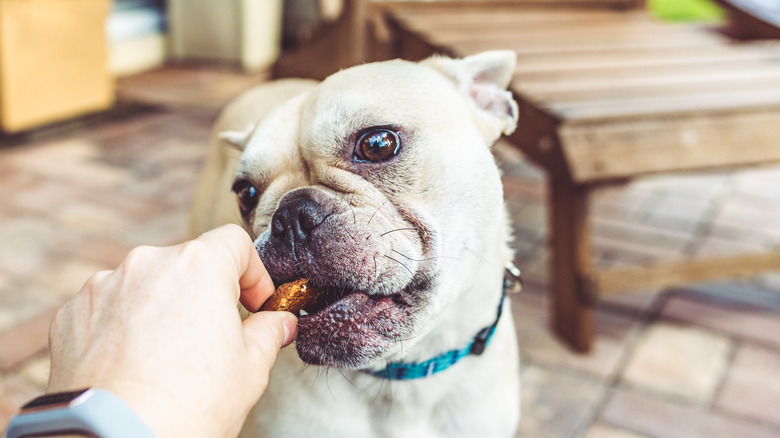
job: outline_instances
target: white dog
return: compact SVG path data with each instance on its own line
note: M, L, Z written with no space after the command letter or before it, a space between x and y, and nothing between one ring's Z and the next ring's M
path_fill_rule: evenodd
M513 256L507 245L511 237L499 173L489 149L501 134L514 131L519 109L506 89L514 70L515 54L498 50L460 59L436 57L415 63L398 60L362 65L339 72L320 83L302 80L274 82L249 91L227 107L216 124L212 148L193 206L192 228L196 234L230 221L242 224L254 238L258 252L276 284L304 277L321 292L319 304L300 317L296 347L281 351L266 392L246 422L242 437L513 437L519 418L519 376L515 329L504 292L504 268Z

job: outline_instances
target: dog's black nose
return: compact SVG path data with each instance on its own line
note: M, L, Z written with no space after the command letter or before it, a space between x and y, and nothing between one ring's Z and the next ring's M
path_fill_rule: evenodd
M311 198L302 197L287 201L283 201L272 217L271 230L271 234L273 238L281 240L286 243L294 245L296 241L300 243L306 240L312 231L324 221L326 213L323 207Z

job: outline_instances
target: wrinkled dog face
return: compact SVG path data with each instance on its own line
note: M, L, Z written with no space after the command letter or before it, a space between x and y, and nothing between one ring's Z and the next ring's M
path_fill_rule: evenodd
M516 107L504 90L515 61L504 52L471 61L436 59L419 64L394 61L359 66L334 74L309 93L289 101L267 116L247 138L234 185L244 222L254 234L258 252L276 284L304 277L321 292L320 304L300 319L296 346L299 356L308 363L350 368L359 368L399 350L400 342L426 330L426 321L457 295L441 288L442 278L464 269L464 265L482 245L484 229L503 219L500 179L487 146L503 131L510 132L516 119Z

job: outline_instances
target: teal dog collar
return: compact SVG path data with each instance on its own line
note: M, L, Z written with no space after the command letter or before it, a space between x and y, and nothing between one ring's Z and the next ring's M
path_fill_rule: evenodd
M398 362L390 363L384 368L378 371L368 370L362 371L376 377L393 380L408 380L429 377L447 369L465 357L471 355L481 355L490 342L498 324L508 289L513 288L515 279L505 278L503 285L502 294L498 307L496 319L491 325L480 330L470 343L462 348L448 351L423 362L417 363L410 363ZM514 271L510 271L510 275L519 278Z

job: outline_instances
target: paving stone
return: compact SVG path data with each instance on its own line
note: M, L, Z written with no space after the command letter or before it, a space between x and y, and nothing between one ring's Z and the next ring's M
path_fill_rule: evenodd
M26 191L31 186L35 185L40 179L40 177L15 166L8 157L8 152L0 148L0 192L4 193L3 201L7 203L8 195L13 193Z
M11 417L15 414L18 409L16 405L7 400L0 394L0 431L5 437L5 431L6 427L10 421Z
M748 199L780 205L780 191L776 190L780 182L780 167L776 166L771 166L764 169L752 169L735 178L735 186L734 190L735 196Z
M608 217L600 217L592 220L592 230L595 237L613 240L621 240L643 246L647 246L674 253L681 252L691 239L691 234L677 229L656 226L636 221L629 221Z
M129 244L118 241L116 235L102 236L99 238L88 239L82 244L68 249L64 253L57 252L57 257L63 257L67 256L79 258L86 261L90 261L105 267L105 269L113 269L119 265L134 246Z
M652 196L654 190L644 185L638 184L634 182L630 182L625 184L609 186L601 188L592 193L590 201L592 215L596 218L611 218L621 220L637 220L641 218L645 205Z
M53 212L52 217L58 221L59 226L73 232L90 236L102 236L110 233L120 233L129 229L130 225L128 218L117 211L102 205L82 202L74 202L57 211Z
M668 300L661 314L663 318L676 322L709 329L743 340L772 346L780 349L780 315L777 311L754 305L723 302L682 297L673 297Z
M716 408L760 421L775 424L780 430L780 350L767 349L749 345L745 345L737 351L733 364L715 403ZM774 330L775 337L779 331Z
M45 271L50 264L52 248L62 245L67 245L69 236L62 234L50 220L28 217L21 217L9 221L5 221L0 229L0 240L3 246L0 256L0 270L7 273L12 273L18 277L31 277Z
M575 370L602 379L609 379L617 373L627 347L637 327L637 321L605 312L597 312L596 319L597 338L593 351L586 355L573 352L551 333L549 326L549 301L542 295L522 292L512 296L512 306L520 349L525 362L548 368Z
M505 201L511 205L513 204L521 206L530 203L535 203L541 205L546 205L548 196L547 193L547 185L534 180L530 180L522 177L516 177L505 175L502 178L502 182Z
M11 277L8 273L0 272L0 292L11 284ZM2 295L1 293L0 296Z
M550 270L549 251L543 246L537 246L537 250L528 254L523 258L514 260L517 267L521 270L524 284L535 284L546 289L550 287L550 282L549 275Z
M679 397L698 403L705 403L711 399L726 369L731 348L731 343L727 338L698 329L666 324L654 324L648 328L638 342L635 349L627 363L622 376L624 382L642 389Z
M117 91L121 100L131 101L159 105L165 105L173 108L190 107L219 109L241 92L259 84L266 79L266 73L255 75L239 74L230 70L223 71L169 67L139 74L120 78L117 84ZM198 90L197 94L191 91Z
M188 222L188 212L183 210L160 215L158 217L137 225L134 230L121 237L121 242L133 246L145 245L164 246L177 244L189 239L187 226Z
M522 416L516 437L521 438L571 437L589 422L604 392L604 386L595 380L564 372L558 372L534 366L525 366L522 373Z
M492 150L503 176L511 180L518 181L524 181L529 183L533 183L540 188L542 194L546 193L546 186L545 182L547 178L545 171L527 158L520 150L505 139L501 139L493 146Z
M694 299L703 300L711 300L715 302L719 302L736 307L745 305L763 307L776 311L780 311L780 290L766 288L760 282L750 280L746 281L734 280L717 282L690 284L674 289L676 294L683 296L689 296Z
M44 393L45 388L39 386L15 374L11 374L0 377L0 398L9 404L14 407L14 411L23 404Z
M47 350L45 353L36 356L25 362L22 367L14 374L29 382L34 386L43 390L47 387L50 371L50 357Z
M618 388L611 395L603 410L600 420L615 426L625 428L655 438L776 438L780 430L774 427L739 418L718 414L707 410L702 407L689 405L633 389Z
M532 232L545 234L547 226L547 209L543 204L530 203L525 205L513 214L512 220L516 227L532 231Z
M699 227L701 223L706 221L712 208L712 204L710 200L706 198L702 198L681 196L676 192L657 194L655 199L651 202L647 203L644 221L649 224L656 224L660 226L665 226L680 230L690 231L694 231Z
M6 372L15 368L34 356L44 351L48 348L48 335L51 322L59 306L55 306L44 311L4 332L0 333L0 371Z
M670 261L684 259L683 250L690 237L671 233L665 233L657 228L632 224L620 224L614 223L607 225L599 221L594 224L594 233L592 237L593 250L597 259L597 264L601 266L614 266L627 263L634 264L643 264L658 260Z
M722 257L749 254L754 254L766 252L771 249L771 245L766 242L751 241L726 237L715 235L709 235L698 240L692 247L691 253L697 258L703 258Z
M602 423L596 423L588 430L584 438L653 438L646 435L641 435L625 429L618 428Z
M758 282L765 288L774 291L780 296L780 270L768 273L762 275L758 277Z
M31 399L44 393L44 388L38 386L16 375L4 375L0 377L0 433L4 434L4 430L13 415L18 411L19 407Z
M60 304L61 299L57 293L53 293L50 289L38 283L24 282L19 283L13 282L4 287L0 288L0 332L3 332L47 309Z
M99 156L99 151L95 144L82 138L62 138L64 139L47 142L28 149L10 160L13 164L21 168L49 178L81 183L88 187L103 187L117 184L129 176L122 169L110 168L95 161Z
M25 212L45 216L61 210L77 202L88 199L95 189L53 179L37 177L35 183L21 190L13 190L6 192L5 201Z
M513 233L514 238L510 244L510 246L514 252L515 258L523 260L533 257L537 251L539 251L540 246L544 245L544 239L541 237L532 233L528 233L526 230L514 228Z
M733 185L734 175L732 170L725 170L721 171L695 172L668 174L664 174L643 178L637 181L635 185L653 190L655 193L662 194L671 193L677 196L701 199L710 199L720 195L725 190L729 189Z
M780 242L780 228L776 226L780 221L780 206L773 208L769 203L741 198L734 198L720 209L712 224L712 235L744 240L746 239L752 242Z
M48 288L61 301L65 301L77 293L91 276L100 271L114 268L114 266L110 266L103 263L97 263L87 260L76 258L69 259L60 259L50 268L36 279L36 283Z
M170 207L163 202L145 195L136 193L132 182L126 182L117 189L92 191L88 196L82 198L84 202L95 203L116 211L135 223L142 222L154 219L160 215L168 212Z
M599 297L599 306L605 308L611 309L624 315L632 317L638 320L644 320L654 316L661 302L665 301L667 294L661 289L656 288L652 289L644 289L629 291L626 293L610 294Z

